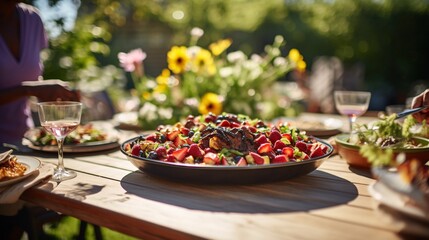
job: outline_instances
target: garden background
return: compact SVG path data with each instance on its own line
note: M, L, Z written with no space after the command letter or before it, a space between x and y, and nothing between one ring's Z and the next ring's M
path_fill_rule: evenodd
M348 0L214 0L209 1L193 0L126 0L122 1L104 0L81 1L75 0L34 0L29 2L40 9L51 38L51 48L44 53L45 63L45 78L57 78L69 81L78 81L84 83L87 88L107 88L113 99L120 97L116 90L127 85L117 58L118 52L126 52L135 48L141 48L149 55L145 61L145 72L153 76L160 74L161 70L166 67L166 54L172 45L179 45L187 42L191 28L198 27L204 30L204 36L200 41L202 46L221 38L230 38L234 41L229 51L240 49L246 53L261 53L265 45L272 43L274 35L283 35L286 41L288 49L295 48L299 49L307 64L307 70L311 73L313 61L320 56L337 56L343 63L346 70L359 66L364 70L363 83L357 87L361 90L372 91L371 110L384 110L385 105L405 103L406 98L414 95L425 87L429 87L429 74L427 68L429 61L429 0L360 0L356 1Z

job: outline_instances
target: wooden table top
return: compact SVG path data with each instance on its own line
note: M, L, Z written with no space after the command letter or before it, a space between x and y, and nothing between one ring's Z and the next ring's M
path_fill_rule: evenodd
M31 188L22 195L21 199L80 219L143 239L316 239L401 239L399 227L381 219L378 212L374 210L374 201L368 191L368 186L375 181L368 171L350 168L345 161L337 155L329 157L319 168L308 175L284 181L260 184L244 185L212 185L180 183L146 174L140 171L117 149L92 153L65 153L65 166L78 172L78 177L60 183L51 190L47 190L46 185ZM34 151L26 154L37 157L42 161L56 164L57 154ZM136 133L122 132L124 138L136 136Z

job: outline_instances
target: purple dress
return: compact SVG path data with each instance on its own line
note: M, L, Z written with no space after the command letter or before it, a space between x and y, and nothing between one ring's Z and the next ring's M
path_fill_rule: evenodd
M21 85L22 81L36 81L42 72L43 68L40 58L40 51L48 46L48 39L41 19L37 11L34 7L21 3L17 5L17 10L19 14L21 35L20 44L20 59L18 60L14 57L0 34L0 89L5 89ZM0 105L0 144L4 142L9 143L20 143L24 133L28 128L33 126L30 110L28 104L28 98L23 98L7 104Z

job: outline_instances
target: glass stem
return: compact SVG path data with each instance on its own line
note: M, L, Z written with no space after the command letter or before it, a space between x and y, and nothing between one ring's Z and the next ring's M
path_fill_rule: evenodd
M63 143L64 139L62 137L61 139L57 139L58 149L58 162L57 169L63 171L64 169L63 152Z
M349 120L350 134L350 140L353 134L353 129L356 118L356 116L351 116L350 118L349 116Z

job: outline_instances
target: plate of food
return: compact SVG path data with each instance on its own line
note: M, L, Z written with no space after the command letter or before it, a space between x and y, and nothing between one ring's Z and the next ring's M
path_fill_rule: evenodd
M275 123L284 122L282 123L287 123L298 128L303 131L305 131L307 135L319 137L327 137L335 135L341 133L341 128L343 127L343 123L340 119L329 117L316 118L310 117L306 117L302 117L294 118L278 118L273 121Z
M406 159L417 159L425 163L429 160L429 139L422 137L420 132L413 132L412 130L416 124L415 120L410 116L402 123L395 121L395 114L388 117L374 122L369 125L364 124L358 127L356 132L352 134L340 134L335 137L335 142L339 155L347 161L349 165L356 167L369 169L373 164L380 165L384 162L389 161L401 153L405 154ZM391 157L381 158L379 152L386 150L391 153ZM425 125L418 131L426 131L427 126Z
M429 223L429 167L418 160L414 159L409 160L403 159L396 162L395 167L373 167L372 171L378 180L369 186L370 193L374 199L395 211L410 217Z
M275 125L243 115L225 114L218 115L208 114L195 117L190 116L183 122L170 126L160 126L152 133L135 137L128 140L121 144L121 150L138 169L146 173L179 181L187 181L197 183L231 184L238 183L260 183L270 181L284 180L308 174L318 168L322 163L332 152L333 148L329 143L313 137L308 136L295 127L280 123Z
M76 153L81 152L90 152L113 149L119 147L118 139L116 130L109 124L106 124L102 122L91 122L84 125L79 125L76 130L72 132L64 139L63 152L72 152ZM23 143L32 149L41 151L52 152L57 152L58 149L56 140L54 136L41 127L37 127L29 130L25 134Z
M16 182L18 182L26 178L32 174L37 170L38 170L41 164L40 160L32 157L26 156L16 156L12 155L10 150L0 162L0 187L6 186Z

